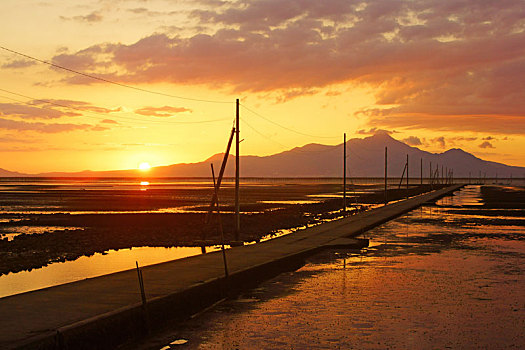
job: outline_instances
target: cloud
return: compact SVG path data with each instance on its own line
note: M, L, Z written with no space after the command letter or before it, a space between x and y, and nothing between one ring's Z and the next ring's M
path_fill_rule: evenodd
M31 104L39 105L45 108L54 107L56 108L56 104L64 107L82 111L88 111L98 113L108 113L117 112L121 111L121 107L110 109L96 106L91 104L87 102L74 100L54 99L47 99L43 100L35 100L31 101Z
M50 108L46 108L34 107L26 105L18 104L4 103L0 103L0 116L13 117L17 117L29 119L51 119L63 117L79 116L81 114L73 112L65 112L58 109Z
M369 118L369 124L376 125L380 125L386 128L402 128L407 130L422 129L427 129L443 131L469 131L476 132L525 135L525 119L521 116L477 115L470 116L446 115L437 116L416 114L412 115L374 115L368 114Z
M99 125L95 126L94 126L89 129L92 131L103 131L110 130L110 128L108 127L106 127Z
M0 143L25 143L23 144L32 143L39 143L43 141L41 140L27 137L27 135L17 134L3 134L5 135L0 135ZM1 149L4 150L4 147Z
M106 113L118 112L122 109L120 108L111 109L95 106L87 102L71 100L44 99L42 100L33 100L28 102L27 105L14 103L0 103L0 116L11 117L15 117L29 119L52 119L64 117L72 117L81 116L84 111L92 112L101 114Z
M6 63L0 67L8 69L6 68L18 69L25 68L39 64L37 62L28 60L22 60L24 59L20 60L14 60L10 62Z
M68 21L69 20L71 20L81 22L93 23L100 22L103 20L103 16L99 13L95 11L87 15L81 16L76 16L70 17L60 16L60 19Z
M135 109L135 113L146 116L163 117L170 117L175 114L187 112L192 112L192 110L184 107L175 107L165 106L163 107L146 107L136 110Z
M146 8L142 7L143 8L135 8L129 9L126 11L136 14L143 14L151 12Z
M491 136L486 137L482 138L482 140L488 141L495 140L495 138Z
M443 136L429 140L432 141L430 142L437 143L439 147L444 148L446 147L446 142L444 137Z
M356 134L365 135L386 134L388 134L389 135L395 133L395 131L391 131L382 129L379 129L374 127L367 130L365 129L361 129L356 131Z
M481 143L478 147L483 148L496 148L490 143L492 142L487 141L485 141Z
M118 124L120 123L116 121L111 119L105 119L101 121L101 123L110 124Z
M142 7L138 8L136 8L128 9L127 11L137 15L153 17L163 16L167 16L172 15L178 13L177 11L164 12L160 11L152 11L146 8Z
M402 141L411 146L417 146L422 145L422 143L419 137L413 136L409 136L409 137L402 140Z
M22 121L18 121L0 118L0 129L8 130L27 131L32 131L44 133L56 133L69 132L79 130L85 130L91 127L91 125L85 124L56 123L29 122Z
M479 138L475 137L451 137L453 138L449 138L447 139L453 142L460 141L475 141Z
M443 116L458 117L459 124L466 123L465 117L525 117L525 84L525 9L521 0L487 1L397 0L356 1L340 0L313 1L309 0L246 0L232 2L200 1L204 7L190 13L205 29L201 34L171 36L161 33L151 34L132 44L108 43L94 45L74 53L62 53L55 56L52 62L122 83L148 83L199 84L238 92L264 94L271 92L283 95L281 102L335 84L348 83L374 90L378 108L388 107L388 113L383 115L381 127L388 128L407 115L422 128L430 128L428 120ZM76 84L92 84L98 82L84 77L70 76L65 81ZM500 132L507 133L510 128L500 127Z

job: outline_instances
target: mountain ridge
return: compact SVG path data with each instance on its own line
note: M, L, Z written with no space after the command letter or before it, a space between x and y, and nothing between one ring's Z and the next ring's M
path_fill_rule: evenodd
M384 177L384 159L385 147L388 147L388 177L401 177L408 153L409 161L409 177L421 177L421 162L423 162L423 177L428 177L431 162L433 174L439 165L439 172L454 168L454 177L476 177L485 175L489 177L524 177L525 167L511 166L496 162L483 160L459 148L453 148L440 153L431 153L406 144L385 133L380 133L367 137L347 140L347 177ZM342 144L332 146L315 143L311 143L300 147L296 147L269 156L241 155L241 177L342 177ZM210 163L214 163L218 170L225 153L217 153L200 162L192 163L181 163L155 167L146 172L135 169L102 171L60 172L51 172L36 174L24 174L0 169L0 176L5 177L195 177L210 177ZM234 176L234 155L230 155L225 176Z

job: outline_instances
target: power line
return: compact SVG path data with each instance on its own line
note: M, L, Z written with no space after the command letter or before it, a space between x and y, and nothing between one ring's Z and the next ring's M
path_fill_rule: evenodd
M289 149L289 146L287 146L283 144L264 134L260 132L254 127L249 124L244 118L241 118L241 121L252 130L256 133L262 137L267 139L285 148L285 149Z
M2 46L0 46L0 49L4 50L9 52L44 64L89 78L111 84L135 90L152 94L186 100L192 101L212 103L227 104L233 104L233 102L227 101L210 100L202 99L192 98L169 94L157 91L150 90L122 83L99 77L89 74L85 73L50 62L13 50Z
M264 134L259 131L255 127L251 125L243 118L241 118L241 122L242 122L252 130L256 133L262 137L271 141L279 145L289 151L297 152L307 154L318 153L316 154L332 152L338 151L336 146L326 146L331 148L329 148L324 150L308 151L303 150L298 147L291 147L283 144L277 141L269 136Z
M142 88L122 83L88 74L44 60L4 47L5 46L0 46L1 49L14 54L60 69L92 79L115 85L139 91L162 96L175 98L192 101L212 103L229 104L233 104L233 102L192 98L169 94ZM322 136L309 134L298 131L273 121L270 119L256 112L245 105L241 104L245 109L268 122L294 133L305 136L319 138L330 138L334 139L339 137L331 136Z
M245 105L243 104L239 104L243 107L250 112L259 117L267 121L268 122L294 133L305 136L317 138L328 138L332 139L339 138L339 136L322 136L309 134L298 131L285 126L276 122L275 122L268 118L260 114L249 108Z
M113 119L119 119L136 122L147 123L176 124L197 124L217 122L222 121L229 120L230 118L215 119L211 120L197 121L174 121L152 120L145 120L134 118L121 116L117 116L109 115L104 113L93 111L87 111L81 108L66 105L43 99L39 99L11 91L0 88L0 92L1 91L36 101L42 102L60 107L65 108L76 110L82 112L82 116L85 117L97 119L103 119L99 117L94 117L84 114L89 113L95 113L104 116L103 120L104 119L112 118ZM11 98L5 96L1 96L4 98L38 108L51 110L53 109L40 106L30 103L26 101L22 101Z

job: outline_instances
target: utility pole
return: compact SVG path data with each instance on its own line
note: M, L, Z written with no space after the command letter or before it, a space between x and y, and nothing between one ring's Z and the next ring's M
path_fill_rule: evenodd
M388 202L387 187L387 165L388 167L387 160L387 147L385 147L385 155L384 176L384 183L385 201L385 206Z
M432 169L432 163L430 160L429 165L429 183L432 187L433 182Z
M423 183L423 160L424 159L420 158L420 184L422 187Z
M343 152L343 215L346 215L346 133L344 133Z
M408 200L409 193L408 195L409 185L409 160L408 155L407 153L406 162L406 168L407 172L406 185L407 192L406 193L406 197Z
M240 199L239 193L240 181L240 152L239 148L240 143L239 134L240 133L239 126L240 122L239 121L239 99L236 99L236 127L235 131L236 135L236 157L235 180L235 229L234 233L236 242L240 240L240 204L239 197Z

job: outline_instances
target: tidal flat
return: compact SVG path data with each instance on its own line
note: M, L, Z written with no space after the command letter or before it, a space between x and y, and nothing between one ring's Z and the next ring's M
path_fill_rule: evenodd
M112 181L51 180L39 183L25 182L2 184L0 199L0 275L37 269L52 264L74 261L81 257L88 257L109 252L140 247L198 247L204 240L209 247L220 243L216 215L205 226L205 217L213 191L211 183L203 181L166 183L166 180L125 182ZM241 213L242 241L255 242L262 238L340 217L342 204L341 184L334 182L290 180L286 181L257 182L242 184ZM349 186L348 199L349 215L384 201L384 195L379 184L356 184ZM221 216L227 243L234 238L233 185L227 182L220 193ZM390 200L402 199L407 195L414 195L430 190L430 185L410 186L409 191L392 186L388 195Z
M173 324L156 332L148 339L127 345L125 349L333 349L406 349L451 348L472 349L525 348L525 278L525 206L525 191L523 187L499 186L468 186L452 195L413 211L366 233L371 242L370 248L361 251L341 250L325 251L309 258L303 267L293 272L283 274L184 322Z

